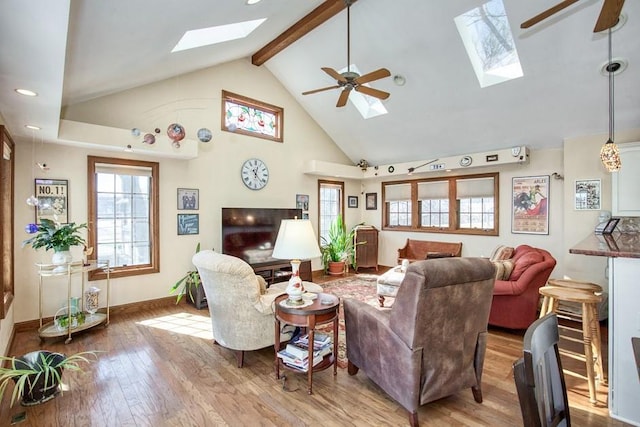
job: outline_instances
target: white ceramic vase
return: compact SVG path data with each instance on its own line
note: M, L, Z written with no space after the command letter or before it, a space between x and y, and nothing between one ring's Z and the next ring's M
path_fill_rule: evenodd
M54 252L51 260L52 264L56 265L53 271L57 273L61 272L65 272L67 269L66 263L67 264L71 263L72 257L70 251L66 250L67 251L58 251Z

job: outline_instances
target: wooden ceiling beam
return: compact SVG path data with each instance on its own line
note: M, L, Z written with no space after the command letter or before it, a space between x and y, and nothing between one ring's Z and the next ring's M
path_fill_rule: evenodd
M252 55L251 60L253 65L260 66L280 52L346 8L345 0L327 0L320 5L273 40ZM351 0L350 4L354 3L358 0Z

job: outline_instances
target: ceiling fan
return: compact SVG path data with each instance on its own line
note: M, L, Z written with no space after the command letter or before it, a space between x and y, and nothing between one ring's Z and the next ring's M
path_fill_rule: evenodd
M594 32L601 32L615 26L618 21L625 0L604 0L599 17L594 28ZM521 24L521 28L525 29L530 27L551 16L578 1L579 0L565 0L546 10Z
M390 95L389 93L363 85L370 82L387 77L391 75L390 71L385 68L381 68L372 72L362 75L362 76L357 73L350 70L350 12L351 0L345 0L347 7L347 72L339 73L334 69L327 67L321 67L323 71L336 80L336 85L308 91L302 93L302 95L307 95L333 89L342 88L340 95L335 107L342 107L346 105L349 95L352 90L380 99L387 99Z

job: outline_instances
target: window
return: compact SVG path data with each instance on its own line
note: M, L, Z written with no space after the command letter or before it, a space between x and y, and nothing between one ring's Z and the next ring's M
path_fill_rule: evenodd
M319 239L322 243L322 237L327 238L329 229L332 222L340 215L344 218L344 182L339 182L318 180L319 206Z
M0 280L2 284L3 295L0 301L0 319L4 319L6 316L14 297L14 266L15 262L14 251L14 164L15 161L14 143L5 127L0 125L0 140L2 147L2 159L0 162L0 249L1 254L0 261Z
M159 272L159 238L158 223L159 163L151 162L97 157L89 156L88 160L89 240L89 246L94 248L92 258L109 261L112 268L111 277L119 277ZM102 278L103 272L93 272L91 279Z
M382 183L383 197L383 229L390 230L437 232L465 234L498 235L498 173L462 176Z
M221 119L222 130L271 140L278 142L283 142L283 118L284 112L283 108L272 105L240 95L222 90L222 121Z

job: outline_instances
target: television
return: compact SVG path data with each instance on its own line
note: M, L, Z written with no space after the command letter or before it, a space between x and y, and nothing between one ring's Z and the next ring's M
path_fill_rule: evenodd
M268 264L283 261L271 257L282 219L302 218L302 209L274 208L222 208L222 252L242 259L252 266Z

